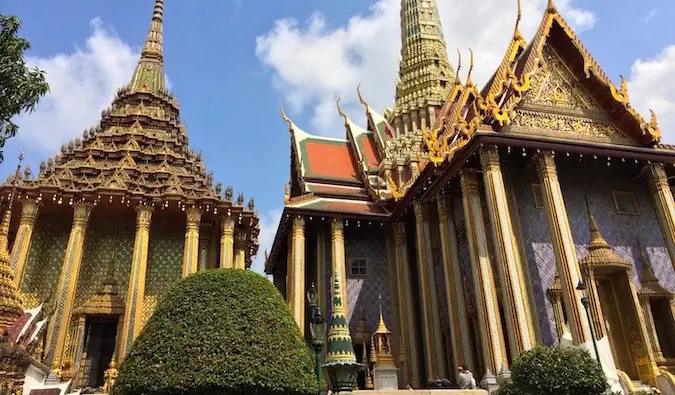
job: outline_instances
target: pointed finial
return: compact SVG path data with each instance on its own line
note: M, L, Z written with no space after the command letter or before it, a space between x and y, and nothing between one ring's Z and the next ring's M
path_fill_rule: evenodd
M341 98L339 96L336 102L336 104L339 115L344 118L345 122L346 125L348 121L348 119L347 115L343 112L340 106L340 102Z
M557 13L557 9L555 5L553 0L548 0L547 8L546 10L547 12L552 14Z
M289 126L289 132L293 132L295 126L294 124L287 115L284 108L283 103L280 105L280 109L282 117L282 118Z
M590 207L589 199L587 195L585 195L585 201L587 209L587 214L589 219L590 241L591 246L603 246L601 247L609 246L605 239L603 237L599 229L599 227Z
M655 111L651 109L650 108L651 117L650 121L649 126L655 129L659 128L658 127L657 117Z
M471 78L471 76L474 66L474 57L473 52L471 48L469 48L470 54L470 66L469 71L467 77L467 83L466 81L467 86L469 86L473 85Z
M517 0L517 19L515 24L514 33L514 39L519 40L523 39L522 35L519 30L519 24L522 18L522 15L521 0Z
M462 59L461 52L459 48L457 48L458 58L457 65L457 69L455 75L455 81L457 85L461 84L460 74L462 63Z
M360 91L360 89L361 83L359 83L357 87L357 93L360 103L364 104L366 107L370 107L369 106L365 101Z

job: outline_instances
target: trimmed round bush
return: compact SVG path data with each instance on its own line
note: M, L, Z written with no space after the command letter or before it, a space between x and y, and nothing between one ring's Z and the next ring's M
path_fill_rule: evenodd
M564 347L549 347L539 346L533 349L523 353L515 360L511 369L511 379L500 388L496 395L597 395L604 394L609 387L605 375L597 361L584 349Z
M162 300L120 367L119 376L113 388L113 395L195 395L199 394L230 395L308 395L317 393L313 354L305 342L281 295L267 279L253 272L233 269L205 270L188 277L174 286Z

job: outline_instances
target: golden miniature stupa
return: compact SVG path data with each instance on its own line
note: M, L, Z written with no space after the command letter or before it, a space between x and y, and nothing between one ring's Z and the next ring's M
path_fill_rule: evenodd
M35 308L51 295L49 303L53 311L48 328L40 339L41 351L37 358L62 374L62 380L74 380L75 387L101 387L111 360L121 362L162 296L174 282L199 270L220 267L248 268L258 249L259 221L252 198L246 203L241 192L235 199L233 189L214 182L213 174L207 170L201 155L188 145L187 131L181 120L177 98L165 88L164 59L162 47L164 1L156 0L149 30L141 56L129 84L118 89L110 107L102 111L99 123L75 139L62 145L60 152L42 162L36 175L27 167L23 173L9 178L0 191L2 201L7 204L12 183L17 183L9 232L11 241L11 267L24 309Z

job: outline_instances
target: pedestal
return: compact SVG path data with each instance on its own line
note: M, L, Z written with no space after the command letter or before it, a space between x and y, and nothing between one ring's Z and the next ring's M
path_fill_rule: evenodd
M375 390L394 390L398 389L397 367L375 367L373 371Z

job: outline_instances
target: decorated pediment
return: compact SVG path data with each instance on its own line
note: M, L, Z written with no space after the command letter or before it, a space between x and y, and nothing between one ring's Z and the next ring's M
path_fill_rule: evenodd
M514 129L519 132L535 134L555 138L600 141L623 144L637 144L638 142L625 135L615 126L611 117L593 98L567 66L564 59L550 46L545 45L542 51L541 69L530 78L530 87L516 109L513 124Z

